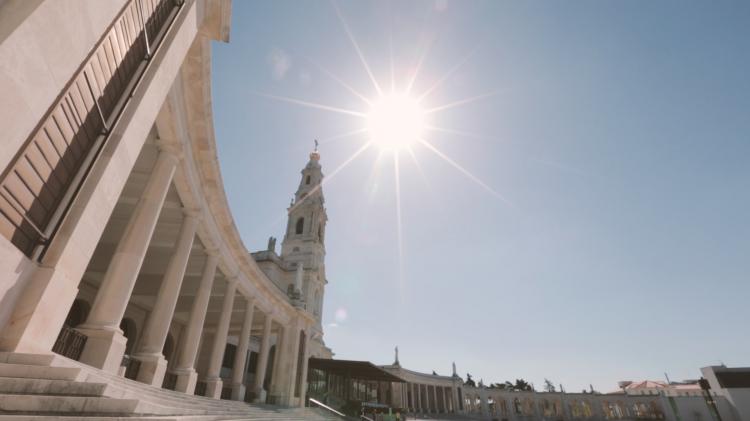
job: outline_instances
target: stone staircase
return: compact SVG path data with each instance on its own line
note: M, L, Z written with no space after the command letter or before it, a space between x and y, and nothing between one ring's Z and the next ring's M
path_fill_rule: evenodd
M265 405L251 405L243 402L213 399L185 394L155 387L107 373L55 354L36 354L0 353L0 421L41 420L157 420L161 421L174 420L207 421L232 420L273 420L286 421L309 420L331 420L338 419L308 408L283 408Z

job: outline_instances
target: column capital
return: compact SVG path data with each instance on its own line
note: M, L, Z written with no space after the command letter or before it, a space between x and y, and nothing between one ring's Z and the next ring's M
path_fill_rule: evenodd
M156 139L156 145L160 153L163 153L169 156L174 158L178 161L183 160L184 154L180 148L176 144L169 142L164 139Z
M227 286L236 288L238 286L240 277L240 272L233 274L226 277Z
M252 295L250 296L244 296L245 299L248 306L253 305L251 306L255 306L256 300L256 296Z
M204 251L208 257L209 256L218 258L220 255L220 248L216 247L206 247L205 246Z
M187 218L193 218L198 220L202 219L203 214L200 208L194 207L183 207L182 210L183 215Z

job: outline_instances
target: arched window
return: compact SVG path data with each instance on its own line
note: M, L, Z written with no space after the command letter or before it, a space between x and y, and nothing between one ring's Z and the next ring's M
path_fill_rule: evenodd
M301 234L303 233L304 223L304 218L299 218L296 223L295 233L297 234Z
M313 312L316 317L319 313L320 291L316 290L314 296L313 303Z
M306 184L309 185L311 180L311 179L310 175L307 175L306 178Z

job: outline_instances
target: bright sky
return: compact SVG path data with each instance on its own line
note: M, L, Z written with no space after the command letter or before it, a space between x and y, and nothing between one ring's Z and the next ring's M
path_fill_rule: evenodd
M342 2L338 7L375 79L388 92L392 78L401 93L424 55L410 98L415 98L435 86L419 105L425 110L476 97L481 98L428 114L429 124L446 130L425 130L421 142L399 152L402 260L400 256L394 153L370 146L333 177L329 176L370 139L367 133L335 138L367 126L361 117L272 98L283 97L363 113L369 107L348 88L374 101L377 91L332 2L233 2L230 44L214 44L213 81L214 117L225 186L236 222L249 250L265 249L268 236L283 237L286 209L315 138L320 139L328 215L326 267L328 278L324 310L325 340L339 358L391 364L395 345L406 368L448 375L454 360L462 377L468 372L487 383L524 378L540 388L545 377L576 392L592 384L599 391L614 390L618 380L698 378L701 365L749 365L750 180L750 2L478 2L438 1L412 2ZM471 177L438 155L436 150L466 170Z

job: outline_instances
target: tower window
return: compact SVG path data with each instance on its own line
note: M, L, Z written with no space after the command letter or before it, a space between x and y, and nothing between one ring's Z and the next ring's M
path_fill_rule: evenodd
M296 223L295 232L297 234L301 234L303 233L304 223L304 218L299 218Z
M311 178L309 174L308 176L307 174L305 183L308 185L310 184Z

